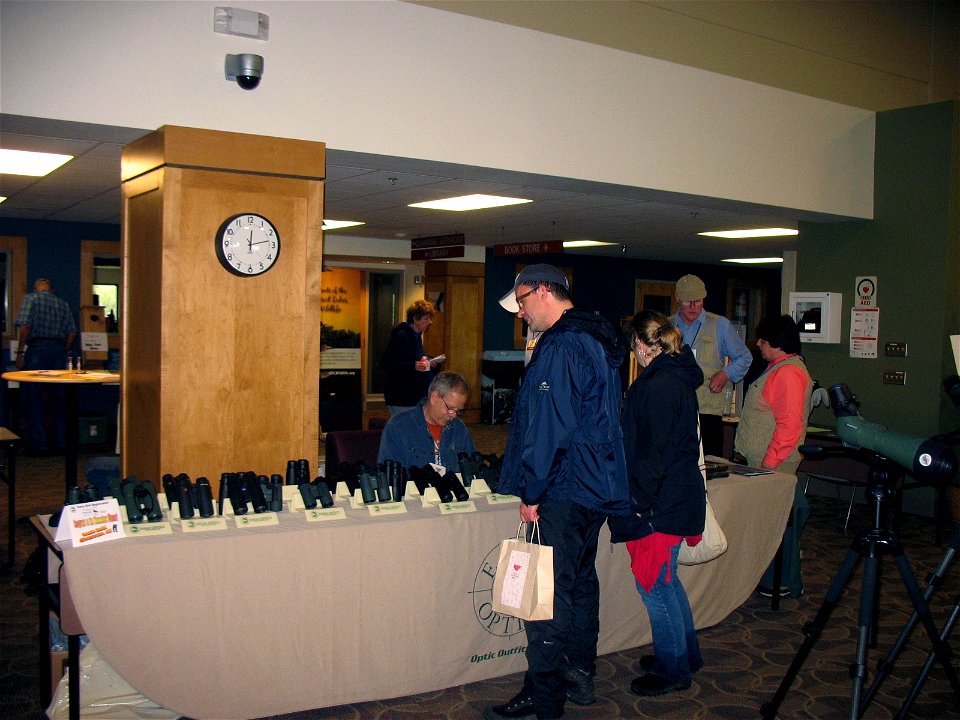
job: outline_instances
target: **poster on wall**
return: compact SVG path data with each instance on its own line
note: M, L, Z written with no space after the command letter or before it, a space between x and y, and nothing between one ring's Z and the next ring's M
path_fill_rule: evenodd
M879 319L879 308L851 308L850 358L877 358L878 354Z
M337 268L323 271L321 275L320 429L323 433L339 430L362 429L362 370L361 347L362 315L362 271L353 269Z

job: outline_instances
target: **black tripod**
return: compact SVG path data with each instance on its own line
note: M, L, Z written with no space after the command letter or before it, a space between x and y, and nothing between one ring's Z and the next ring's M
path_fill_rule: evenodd
M914 607L916 616L922 623L933 645L933 655L942 664L955 694L960 698L960 681L950 662L950 648L940 636L930 614L926 600L921 592L900 540L896 533L884 527L885 504L902 473L896 464L877 454L871 464L867 494L873 503L873 527L859 534L855 539L837 574L830 585L823 603L814 619L802 628L805 638L772 699L761 706L761 716L767 720L775 718L781 704L810 651L820 636L860 560L864 560L859 610L856 659L850 669L853 684L849 720L857 720L861 715L861 693L867 672L867 649L875 626L879 587L880 555L886 551L894 557L901 579Z
M907 622L887 656L879 663L876 677L864 696L861 713L869 705L883 681L890 674L897 659L907 642L919 618L916 611ZM929 600L936 590L941 587L945 575L960 548L960 525L955 529L941 563L929 577L927 589L924 593L924 599ZM896 717L907 718L910 710L927 678L937 655L933 650L929 655L919 675ZM957 596L947 622L940 633L941 640L945 643L960 614L960 597Z

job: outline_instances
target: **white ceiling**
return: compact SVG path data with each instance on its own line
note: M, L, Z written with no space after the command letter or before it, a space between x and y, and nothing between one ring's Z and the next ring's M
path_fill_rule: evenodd
M630 257L688 262L717 263L724 258L763 255L777 256L796 247L796 238L728 241L697 237L697 232L748 226L778 226L796 228L799 220L819 221L840 219L793 210L758 206L718 199L491 169L328 149L325 218L366 221L366 225L333 233L339 236L397 240L463 232L468 245L492 246L501 243L582 239L608 240L618 245L613 249L586 251L592 254L623 253ZM124 145L150 131L0 114L0 147L72 154L76 158L45 178L0 175L0 194L9 198L0 205L0 218L120 224L120 154ZM461 213L408 208L409 203L470 193L520 196L535 202L503 208Z

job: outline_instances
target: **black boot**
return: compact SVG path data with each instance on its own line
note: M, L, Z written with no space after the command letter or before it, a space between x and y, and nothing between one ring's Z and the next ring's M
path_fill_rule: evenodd
M536 715L532 695L525 690L521 690L521 692L505 704L486 707L483 713L484 720L500 720L504 719L523 720L536 720Z
M596 701L594 679L587 673L568 665L564 673L564 680L567 698L572 702L578 705L584 706L593 705Z

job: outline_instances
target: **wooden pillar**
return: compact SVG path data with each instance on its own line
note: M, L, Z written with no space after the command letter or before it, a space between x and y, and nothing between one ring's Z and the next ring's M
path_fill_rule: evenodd
M465 422L474 423L480 420L480 397L481 361L483 337L484 264L453 261L427 261L425 268L425 289L427 298L432 299L442 296L442 301L431 327L424 335L425 350L430 356L446 354L445 370L461 373L471 386L471 394L463 416Z
M122 157L123 202L122 473L158 482L163 473L208 477L216 492L221 472L253 470L259 474L283 473L288 459L308 458L314 468L318 457L319 423L318 390L319 366L321 235L325 146L321 143L167 126L125 147ZM221 226L229 219L240 215L267 218L279 237L279 255L266 273L246 264L239 275L229 271L218 259ZM253 244L237 248L241 258L252 257Z

